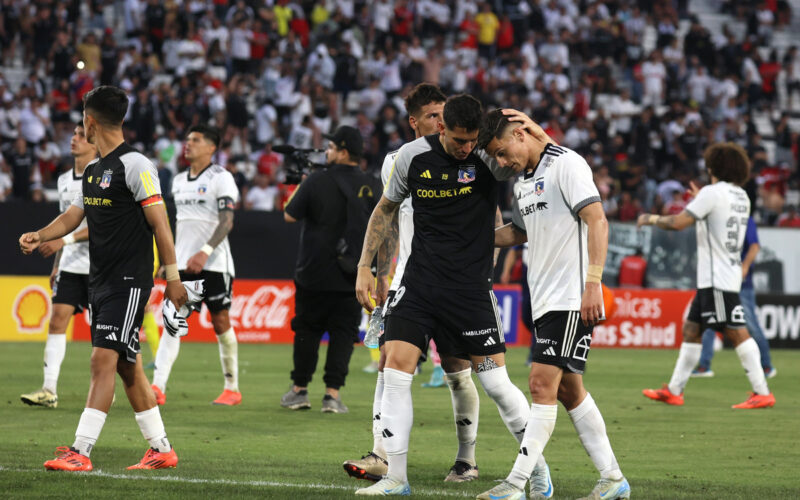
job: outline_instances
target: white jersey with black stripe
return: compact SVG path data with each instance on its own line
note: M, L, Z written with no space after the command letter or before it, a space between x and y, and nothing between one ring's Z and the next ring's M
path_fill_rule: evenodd
M58 266L59 271L77 274L88 275L90 270L89 249L89 242L87 240L66 245L62 248L61 255ZM59 199L59 208L62 213L68 209L77 195L82 194L82 177L76 175L74 168L58 176L57 187ZM72 234L81 230L87 227L87 220L84 218Z
M188 260L202 248L212 236L219 222L220 203L224 203L224 199L229 198L235 203L239 200L239 192L232 174L219 165L211 164L194 177L190 176L190 168L176 175L172 184L172 193L176 206L176 253L178 268L185 271ZM215 249L208 258L204 270L225 273L235 276L234 264L227 236ZM222 206L223 210L231 207Z
M713 288L725 291L739 293L741 288L742 273L741 266L741 256L750 210L750 201L745 191L740 186L721 181L702 188L694 199L685 208L695 219L698 252L697 257L697 288Z
M582 157L568 148L547 144L535 169L522 175L514 186L512 221L520 229L526 232L528 239L527 262L532 311L534 321L550 311L578 311L580 307L588 263L587 228L578 215L581 209L592 203L600 202L599 193L594 183L591 169Z
M398 245L399 249L395 273L392 279L390 290L397 290L400 285L407 261L411 251L411 243L414 231L413 212L411 197L407 197L401 204L399 208L398 219L399 232L398 239ZM399 152L399 150L386 154L381 170L381 181L385 189L391 175L395 159Z

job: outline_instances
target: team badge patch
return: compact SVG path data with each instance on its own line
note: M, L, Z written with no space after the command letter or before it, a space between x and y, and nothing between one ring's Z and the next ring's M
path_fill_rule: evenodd
M100 188L105 189L109 187L110 185L112 174L112 170L109 169L104 171L100 182L99 185Z
M534 187L534 191L537 196L541 196L543 194L544 190L544 180L538 180L537 182L536 180Z
M464 166L459 169L458 176L458 183L469 183L475 180L476 174L476 170L474 166Z
M207 190L207 186L206 185L202 185L200 186L199 186L197 191L199 195L200 194L205 194Z

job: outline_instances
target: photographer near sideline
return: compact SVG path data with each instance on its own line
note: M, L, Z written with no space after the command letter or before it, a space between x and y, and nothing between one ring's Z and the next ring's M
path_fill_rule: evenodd
M295 273L295 316L290 323L295 334L293 355L294 369L290 374L294 384L281 399L281 406L294 410L311 408L307 388L317 365L319 344L326 330L330 337L323 380L326 386L321 412L345 414L348 410L339 397L339 389L344 385L361 318L361 308L354 294L357 262L363 240L369 216L382 191L375 178L364 173L358 167L363 151L363 141L359 131L353 127L342 126L332 135L323 135L330 141L326 150L326 165L313 171L303 180L284 207L284 219L291 224L301 220L303 224Z

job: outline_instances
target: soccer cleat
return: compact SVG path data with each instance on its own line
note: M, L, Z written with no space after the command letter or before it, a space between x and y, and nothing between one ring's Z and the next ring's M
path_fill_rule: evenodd
M154 383L151 387L153 391L156 401L158 405L164 405L166 401L166 397L165 393L160 390Z
M334 398L327 394L323 398L322 403L321 412L326 413L338 413L342 414L350 412L347 406L343 404L340 398Z
M387 477L385 477L373 485L356 490L355 494L362 496L411 496L411 490L408 482L403 482Z
M232 391L227 389L225 389L219 397L212 402L212 404L217 405L223 405L232 406L240 404L242 400L242 396L241 392Z
M36 406L41 406L51 408L56 408L58 404L58 396L47 389L42 388L42 389L36 391L28 394L22 394L20 397L21 401L29 405Z
M422 388L435 388L444 387L446 384L444 377L444 369L440 366L435 366L432 372L431 379L427 382L422 384Z
M77 452L74 448L63 446L57 448L55 454L58 455L57 458L44 462L45 469L50 470L77 471L90 471L94 469L89 458Z
M289 391L282 396L280 403L281 406L292 410L306 409L310 409L311 407L308 397L308 394L306 390L302 390L299 392L294 392L292 387L290 387Z
M603 478L599 479L596 485L589 495L578 500L604 500L629 499L631 492L630 486L626 479L623 477L619 479L607 479Z
M372 452L367 453L369 454L363 456L358 460L348 460L343 463L343 467L347 474L357 479L364 479L376 482L380 481L384 475L388 474L388 462L384 459Z
M146 452L144 456L140 462L126 468L129 470L140 469L151 469L174 468L178 462L178 458L173 448L169 452L163 453L156 450L156 449L150 448Z
M457 460L451 468L448 474L444 480L446 482L464 482L471 481L478 478L478 466L473 466L463 461Z
M714 371L709 368L701 367L699 366L691 372L690 377L695 378L709 378L714 377Z
M526 496L524 491L506 480L503 480L501 483L491 489L480 494L476 498L479 500L525 500Z
M664 402L671 405L680 406L684 404L684 397L682 393L678 395L671 393L666 383L664 384L661 389L645 389L641 392L647 397L654 400Z
M733 409L752 409L772 407L775 405L775 396L771 393L767 395L759 395L751 392L749 398L744 402L732 406Z
M530 479L530 499L549 498L553 497L554 490L550 472L549 466L545 464L544 468L535 467Z
M770 379L775 377L777 374L777 369L773 367L772 367L768 369L765 369L765 374L766 378Z

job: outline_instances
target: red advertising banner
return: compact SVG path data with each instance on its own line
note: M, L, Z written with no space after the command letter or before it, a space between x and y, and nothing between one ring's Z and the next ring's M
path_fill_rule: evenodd
M591 347L640 348L658 348L671 349L678 348L682 341L681 329L696 291L649 289L613 289L615 307L610 318L594 328Z

